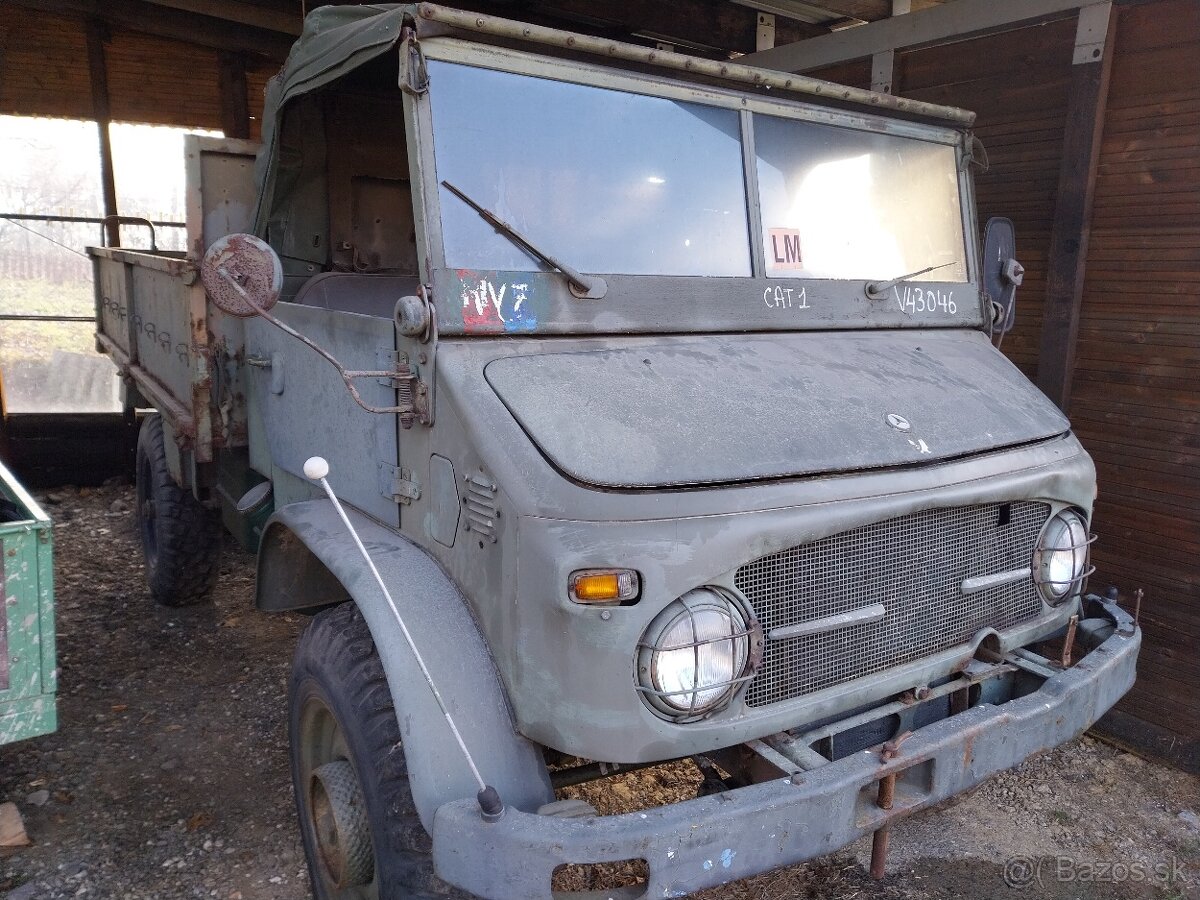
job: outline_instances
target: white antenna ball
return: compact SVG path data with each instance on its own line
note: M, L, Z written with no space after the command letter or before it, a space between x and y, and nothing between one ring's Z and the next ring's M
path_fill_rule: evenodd
M315 481L326 477L329 472L329 464L323 457L315 456L310 458L304 463L303 470L306 477Z

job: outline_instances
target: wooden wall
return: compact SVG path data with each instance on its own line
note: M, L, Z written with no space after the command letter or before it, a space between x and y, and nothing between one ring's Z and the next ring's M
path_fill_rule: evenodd
M90 118L92 114L89 88L88 61L85 33L81 22L47 15L34 14L23 8L0 4L0 114L79 118Z
M1146 589L1142 618L1145 636L1139 681L1109 721L1126 738L1139 740L1192 767L1200 766L1200 9L1195 0L1161 0L1120 5L1098 172L1070 412L1075 428L1098 464L1100 493L1096 509L1095 590L1115 583L1127 599L1138 586ZM980 115L976 132L987 147L991 168L977 177L980 220L1002 214L1014 219L1027 280L1019 293L1017 326L1002 348L1032 378L1036 379L1050 230L1055 210L1075 25L1073 16L1053 22L897 55L895 91L906 96L972 108ZM222 121L217 51L124 31L106 44L113 120L220 129ZM0 4L0 113L91 118L86 46L82 22ZM263 89L275 66L259 62L246 71L253 137L257 137ZM835 81L869 87L870 61L860 60L816 73Z
M134 32L115 31L104 45L112 120L214 130L222 130L218 51L205 47ZM0 3L0 114L90 119L92 112L85 27L81 18L50 15ZM251 60L247 67L251 138L258 138L265 82L274 74L278 66Z
M897 61L899 93L918 99L970 108L979 114L975 132L984 143L990 166L986 172L976 171L977 202L980 224L993 216L1006 216L1015 223L1019 258L1028 271L1019 293L1016 327L1004 338L1003 350L1032 379L1036 379L1047 256L1054 211L1067 100L1067 85L1075 28L1074 20L1063 20L966 42L900 54Z
M1096 504L1093 591L1115 584L1128 605L1139 586L1145 590L1141 621L1145 638L1136 686L1103 724L1112 734L1196 770L1200 765L1200 6L1193 0L1162 0L1119 8L1112 72L1097 176L1070 417L1098 468L1099 496ZM1075 25L1071 18L976 39L898 54L893 90L900 95L973 109L992 167L976 177L980 225L993 215L1006 215L1016 223L1019 257L1028 270L1018 297L1017 324L1002 348L1030 378L1036 379L1051 227L1056 201ZM857 61L812 74L859 86L870 86L870 61Z
M1121 9L1098 169L1071 407L1072 423L1097 462L1100 491L1096 511L1098 584L1115 583L1126 596L1139 586L1145 590L1142 620L1146 641L1139 664L1139 680L1120 710L1140 723L1113 717L1123 736L1153 739L1163 751L1196 768L1200 763L1200 5L1193 0L1167 0Z

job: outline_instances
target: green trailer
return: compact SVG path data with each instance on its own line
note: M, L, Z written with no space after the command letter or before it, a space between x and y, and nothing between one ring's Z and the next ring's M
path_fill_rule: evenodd
M53 732L57 726L55 695L57 682L52 555L52 522L5 466L0 463L0 597L4 597L3 614L0 618L0 745Z

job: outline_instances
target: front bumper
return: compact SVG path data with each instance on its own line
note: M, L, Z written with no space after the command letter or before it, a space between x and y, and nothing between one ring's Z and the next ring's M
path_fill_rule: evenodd
M436 811L433 830L434 861L440 877L479 896L490 898L551 898L551 876L557 865L645 859L650 870L644 897L676 897L833 852L861 836L975 786L992 775L1082 734L1132 686L1141 634L1129 616L1112 604L1103 604L1116 623L1115 633L1075 665L1048 678L1038 690L999 706L983 704L918 730L902 744L897 757L882 763L878 752L867 750L790 778L780 778L715 795L634 813L576 819L553 818L510 809L496 822L483 821L474 800L448 802ZM874 801L880 777L897 775L893 808L881 810Z

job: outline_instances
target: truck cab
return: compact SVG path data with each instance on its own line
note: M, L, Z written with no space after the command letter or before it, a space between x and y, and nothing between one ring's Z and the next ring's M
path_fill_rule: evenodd
M314 615L297 652L291 695L292 776L316 897L407 896L430 879L484 897L546 897L561 866L640 859L644 877L621 896L676 896L828 852L889 824L1083 731L1130 687L1141 632L1114 603L1085 591L1096 470L1062 414L994 347L1013 309L989 284L1013 272L1010 232L981 248L973 197L970 113L822 82L427 5L318 8L269 93L246 236L209 224L170 273L205 319L188 350L158 364L186 364L211 436L183 429L159 403L164 479L147 466L141 503L222 509L226 524L258 550L258 606ZM629 767L694 758L722 789L679 804L610 816L557 797L555 788ZM152 396L151 365L124 356L132 396ZM164 568L177 558L155 519L145 531ZM168 570L156 595L168 602L186 597ZM217 301L223 276L250 307ZM101 336L119 320L101 301Z

